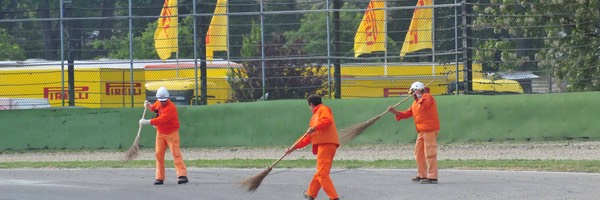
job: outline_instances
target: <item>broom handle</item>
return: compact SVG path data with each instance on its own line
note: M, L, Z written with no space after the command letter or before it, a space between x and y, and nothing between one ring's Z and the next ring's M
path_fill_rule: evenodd
M401 104L405 101L409 99L411 97L413 97L412 93L411 95L406 97L406 98L403 99L399 102L392 107L395 108ZM381 117L388 112L387 110L383 112L376 117ZM433 80L431 81L424 86L427 86L434 82L436 80Z
M140 123L139 127L138 132L136 136L136 138L140 137L141 129L142 129L142 125ZM145 117L145 116L147 109L145 105L144 104L144 109L143 114L141 119L144 119Z
M393 106L395 108L408 99L414 96L412 95L409 96L403 99L399 102ZM382 114L377 115L377 117L381 117L388 112L387 110L381 113Z
M272 168L279 163L282 159L288 155L287 153L282 156L270 166L267 168L271 169ZM308 132L306 133L293 144L290 148L293 148L308 135Z

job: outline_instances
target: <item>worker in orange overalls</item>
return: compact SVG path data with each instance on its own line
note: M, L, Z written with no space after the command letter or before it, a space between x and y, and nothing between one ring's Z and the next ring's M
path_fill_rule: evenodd
M176 172L178 179L178 184L183 184L188 182L186 166L183 159L180 149L180 143L179 130L180 126L178 118L178 113L175 104L169 100L169 93L165 87L160 87L156 92L157 101L153 104L147 101L144 103L146 108L157 113L156 117L150 120L142 119L139 122L140 125L151 125L155 126L157 130L155 151L156 161L156 180L153 185L162 185L165 178L165 171L164 158L167 146L168 146L173 155Z
M315 173L307 191L304 193L304 197L310 200L314 200L322 187L323 189L330 199L339 200L336 190L330 177L330 171L336 151L339 145L338 135L332 112L330 108L322 104L322 100L319 95L313 94L308 97L307 100L313 114L310 121L306 136L302 138L298 144L286 150L286 155L297 149L302 148L312 143L312 151L317 157L316 173Z
M397 121L411 117L414 117L414 121L418 135L416 141L414 152L418 170L417 176L411 180L414 182L419 182L423 184L437 184L438 180L437 155L437 142L436 140L440 127L436 103L432 95L425 92L425 85L420 82L414 82L411 86L409 93L413 96L415 100L410 107L406 111L400 112L396 111L393 106L388 107L388 111L394 114Z

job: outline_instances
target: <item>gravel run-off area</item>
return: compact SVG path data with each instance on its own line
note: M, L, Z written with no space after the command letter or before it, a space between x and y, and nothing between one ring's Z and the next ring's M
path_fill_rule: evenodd
M522 159L527 160L600 160L600 141L565 141L561 142L482 143L438 144L438 160L464 160L471 159L494 160ZM0 162L37 161L82 161L105 160L123 160L126 150L68 150L64 151L52 150L38 150L35 151L0 152ZM211 148L183 148L182 153L185 160L208 160L231 159L277 159L282 156L286 147L233 147ZM338 149L335 159L340 160L405 160L414 159L413 152L414 144L382 144L376 145L345 146ZM288 155L287 159L314 159L310 146ZM142 147L138 160L154 160L154 147ZM165 159L173 159L168 151Z

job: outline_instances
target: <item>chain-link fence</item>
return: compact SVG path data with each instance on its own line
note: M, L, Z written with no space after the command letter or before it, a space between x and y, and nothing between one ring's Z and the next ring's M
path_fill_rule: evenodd
M0 28L0 61L0 101L3 109L23 108L40 106L125 107L141 106L144 99L152 100L157 89L164 86L170 91L171 99L178 104L193 105L280 99L301 99L314 92L328 98L372 98L404 95L413 81L432 82L427 88L431 94L519 94L595 90L599 88L599 12L580 13L582 8L597 5L596 1L580 1L576 5L556 3L500 3L494 0L475 3L453 0L372 0L282 0L278 1L234 0L107 0L99 1L37 0L1 1ZM543 12L538 10L561 7L566 8L561 14ZM568 70L577 68L577 74Z

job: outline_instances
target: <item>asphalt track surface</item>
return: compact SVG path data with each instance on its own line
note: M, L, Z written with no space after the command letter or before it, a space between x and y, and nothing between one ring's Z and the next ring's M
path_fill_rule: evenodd
M174 169L167 169L167 178L164 185L154 186L154 169L8 169L0 170L0 200L45 199L77 200L114 199L158 199L177 200L182 199L227 200L245 199L250 200L285 200L303 199L302 195L314 173L314 169L273 169L255 193L248 193L237 183L242 179L260 173L263 169L219 169L192 168L188 169L189 184L177 185ZM435 185L427 185L410 182L416 170L404 169L334 169L331 175L341 199L348 200L451 199L469 200L492 199L598 199L600 195L600 174L586 173L571 173L459 170L440 170L440 183ZM328 199L322 190L317 199Z

